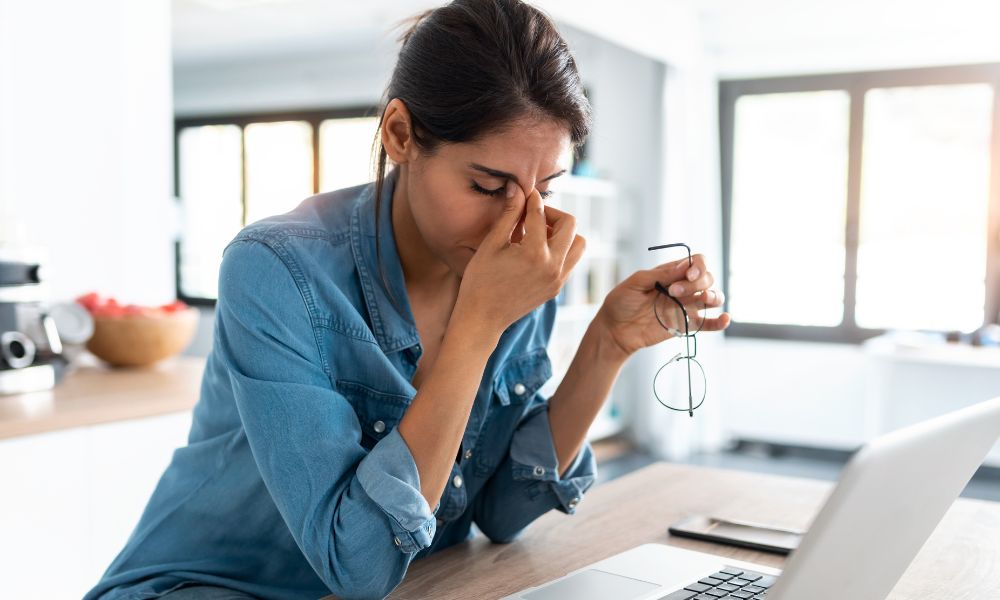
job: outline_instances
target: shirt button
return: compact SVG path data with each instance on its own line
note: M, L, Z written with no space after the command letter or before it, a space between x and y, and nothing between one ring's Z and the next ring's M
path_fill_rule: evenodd
M472 449L467 449L464 454L464 459L468 460L472 457L473 453Z
M395 536L393 541L396 546L401 546L401 541L398 536Z
M383 421L379 420L373 424L373 428L376 433L381 433L385 431L385 425Z
M459 475L455 475L452 482L454 486L454 487L459 488L463 485L463 480L461 476Z
M541 466L535 466L533 472L536 477L540 477L544 475L545 473L545 468Z
M570 508L575 508L579 502L579 497L574 497L568 504L569 509Z
M514 390L515 394L519 395L523 395L525 393L526 389L526 388L523 383L518 383L514 386Z

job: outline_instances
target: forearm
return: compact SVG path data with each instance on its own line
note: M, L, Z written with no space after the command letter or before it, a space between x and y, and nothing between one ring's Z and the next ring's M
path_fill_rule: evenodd
M587 329L576 354L556 391L549 401L549 422L559 467L561 477L583 445L587 432L603 405L628 356L607 337L599 319L595 319Z
M468 421L469 415L487 363L499 340L500 334L496 329L476 318L475 313L456 305L432 368L426 377L399 425L399 431L413 456L420 478L421 493L432 508L437 505L446 485Z

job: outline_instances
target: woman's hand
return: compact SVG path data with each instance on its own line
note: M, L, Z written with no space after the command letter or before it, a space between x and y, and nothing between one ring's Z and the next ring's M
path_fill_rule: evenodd
M456 310L469 311L476 319L502 331L519 319L545 302L557 296L568 276L581 257L585 247L585 239L576 234L576 221L572 215L544 205L540 193L534 188L526 198L520 186L508 181L505 207L500 218L481 243L465 269L456 304Z
M663 264L648 270L637 271L623 281L608 294L593 323L602 328L607 338L614 342L626 357L643 348L657 344L673 336L660 324L654 311L654 302L661 293L654 288L657 281L683 304L692 323L702 306L713 308L723 306L724 298L721 292L709 289L714 282L714 277L706 268L703 254L692 255L693 264L689 264L688 258ZM729 313L723 313L717 317L705 318L700 332L723 330L730 324ZM672 299L662 298L668 305L677 306ZM682 324L666 323L680 329Z

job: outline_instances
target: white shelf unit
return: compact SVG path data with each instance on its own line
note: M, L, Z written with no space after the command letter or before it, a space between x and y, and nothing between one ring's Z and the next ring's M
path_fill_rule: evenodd
M618 194L616 186L610 181L589 177L565 176L553 181L552 188L555 192L547 204L573 215L577 221L577 233L587 240L586 250L572 272L559 295L559 306L552 336L548 349L553 368L553 376L542 389L542 394L553 394L567 371L585 332L607 294L618 282L620 275L620 247ZM587 434L591 441L617 434L624 427L612 391Z

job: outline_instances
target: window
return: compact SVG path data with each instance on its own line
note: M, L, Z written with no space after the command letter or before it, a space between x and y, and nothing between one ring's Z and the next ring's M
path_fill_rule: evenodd
M720 83L720 115L724 232L724 288L734 320L726 335L856 343L889 329L936 331L972 331L985 322L997 322L1000 305L1000 210L995 167L1000 160L999 105L1000 65L977 66L731 81Z
M843 315L844 232L847 183L847 146L849 123L849 95L842 91L817 91L744 96L738 99L734 175L733 221L739 225L732 233L733 252L730 263L730 290L742 321L769 323L789 322L806 325L836 326ZM778 264L798 274L794 289L808 299L791 303L774 303L773 294L764 290L761 282L768 281Z
M217 278L224 247L244 226L269 216L290 211L310 195L369 182L374 176L371 167L372 146L377 128L376 108L364 108L295 114L253 115L234 117L178 119L175 124L176 161L175 186L180 203L182 218L181 238L176 245L176 282L178 298L192 304L213 305L217 296Z

